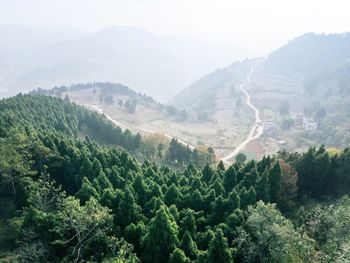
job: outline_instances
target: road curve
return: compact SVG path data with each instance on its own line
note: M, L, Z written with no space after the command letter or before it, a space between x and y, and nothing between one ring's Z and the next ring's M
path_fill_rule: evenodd
M237 146L232 152L225 156L221 159L225 164L229 164L232 163L231 159L237 155L248 143L255 139L259 138L263 133L263 128L262 121L260 117L260 112L257 108L257 107L252 104L250 95L245 88L245 87L251 83L251 76L254 70L254 67L252 67L246 78L246 82L245 82L239 86L240 90L245 94L246 98L246 102L249 107L254 111L255 118L255 122L248 135L246 139Z
M115 120L105 113L102 108L96 105L87 104L86 106L93 108L94 110L101 114L107 116L105 117L116 125L123 129L127 129L127 126L122 124L119 122Z
M105 115L107 119L111 121L116 125L124 129L125 128L126 130L127 126L122 124L119 122L115 120L103 111L103 108L100 107L96 105L88 104L86 106L93 108L93 109L101 114ZM191 150L194 150L195 148L194 146L187 143L175 137L163 132L158 132L153 130L145 129L140 129L140 128L137 130L142 131L148 133L160 133L164 135L166 137L170 139L175 139L180 143L186 146Z

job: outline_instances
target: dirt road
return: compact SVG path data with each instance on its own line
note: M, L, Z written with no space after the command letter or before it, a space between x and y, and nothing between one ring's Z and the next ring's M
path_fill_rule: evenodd
M124 129L125 129L128 127L115 120L103 111L103 108L99 107L100 106L88 104L87 107L93 108L93 109L101 114L105 115L107 119L111 121L116 125ZM145 129L138 129L146 133L160 133L164 135L166 137L170 139L174 139L173 138L177 139L178 142L184 145L189 147L189 149L194 150L195 148L194 146L187 143L186 142L174 137L174 136L171 135L163 132L158 132L153 130Z
M245 94L246 98L246 102L249 107L254 111L255 121L255 122L248 135L246 139L237 146L232 152L225 156L221 159L225 164L229 164L232 163L232 158L236 156L239 152L245 148L248 143L260 137L263 133L263 128L262 121L260 117L260 112L258 108L254 105L252 104L250 95L245 88L245 87L251 83L251 76L254 70L254 67L252 67L246 78L246 82L245 82L239 86L240 90Z

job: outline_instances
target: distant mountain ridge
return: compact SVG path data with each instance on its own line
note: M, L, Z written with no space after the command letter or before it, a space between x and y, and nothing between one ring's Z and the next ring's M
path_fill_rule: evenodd
M336 34L331 34L327 35L323 34L307 33L289 42L285 45L272 52L268 57L265 63L265 68L271 71L286 75L290 75L299 77L303 77L320 74L336 69L350 63L350 33Z
M331 34L327 35L323 34L308 33L297 38L289 42L269 55L264 65L265 70L288 76L292 76L303 80L306 92L316 96L327 96L350 95L349 83L350 63L350 33L336 34Z
M39 49L25 56L18 56L17 70L13 70L14 74L8 74L5 70L0 79L1 88L7 90L7 95L12 95L22 91L30 90L38 87L45 88L50 88L54 86L100 81L105 81L122 83L134 89L151 95L158 100L165 100L170 98L175 92L188 85L196 79L220 66L228 64L239 54L230 47L206 43L185 37L165 36L159 35L137 28L125 26L117 26L104 29L96 33L85 35L77 39L60 40L54 43L50 43ZM9 60L14 59L10 55Z
M36 50L39 50L44 47L61 41L68 40L74 40L79 39L88 35L88 33L84 31L72 27L64 26L25 26L13 24L14 25L0 25L0 35L1 39L0 46L0 54L8 53L8 55L13 54L32 52Z
M33 61L26 63L25 58L30 55L38 52L47 46L64 40L70 41L82 38L88 35L88 33L71 27L55 26L32 26L10 25L0 25L0 97L17 93L18 89L15 90L10 84L15 78L33 68ZM38 58L36 56L35 62Z
M350 33L336 34L331 34L327 35L323 34L307 33L291 41L272 52L268 56L261 64L263 70L270 73L274 73L298 79L304 82L305 90L314 95L331 95L346 95L350 94L350 81L349 77L350 71ZM176 94L170 102L179 107L195 107L194 103L190 99L198 100L202 97L212 97L220 90L219 86L233 79L232 69L243 66L237 62L227 67L218 69L206 75ZM197 95L193 99L193 94Z

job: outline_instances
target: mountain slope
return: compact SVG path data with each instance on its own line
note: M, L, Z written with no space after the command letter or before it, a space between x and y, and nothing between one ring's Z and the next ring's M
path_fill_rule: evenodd
M342 148L350 144L349 124L350 114L350 33L323 35L309 33L295 39L273 52L264 60L260 59L254 71L251 84L246 87L254 104L260 109L265 131L260 141L261 147L267 152L276 152L284 147L290 150L303 150L311 145L324 143L329 146ZM222 110L233 110L240 98L244 105L242 94L238 89L251 65L243 62L235 63L228 67L219 69L203 77L177 94L170 102L178 107L193 110L202 114L209 114L209 117L217 116L216 121L227 120L222 114L214 115ZM243 108L243 115L234 114L227 118L239 123L240 131L245 125L240 121L251 118L249 108ZM252 146L253 152L258 151Z
M285 45L270 54L267 59L265 65L266 69L284 75L290 75L298 77L304 77L312 75L320 75L330 70L334 70L347 64L350 63L350 33L339 34L321 35L312 33L308 33L297 38L289 42Z
M220 68L204 76L193 83L176 94L169 102L179 108L192 109L196 111L212 111L215 106L215 101L216 97L220 95L227 85L231 86L238 83L243 80L244 80L245 76L249 71L250 67L253 63L250 61L246 61L242 62L236 62L224 68Z
M24 58L24 64L32 64L32 68L25 71L10 79L7 83L7 88L12 90L12 94L29 87L33 89L38 87L47 88L57 85L67 85L78 82L106 81L123 83L138 91L144 92L160 100L167 99L182 87L187 85L200 76L221 65L229 63L239 53L233 51L232 47L228 47L220 45L209 44L188 38L157 35L138 28L122 26L108 28L74 41L63 41L47 46L43 49Z
M71 27L57 26L32 26L10 25L0 25L0 37L2 40L0 44L0 54L5 55L13 55L28 54L32 52L37 51L47 46L61 41L72 40L76 40L87 36L88 33Z
M27 62L26 57L38 52L50 45L61 41L70 40L76 40L84 37L88 35L87 33L70 27L46 26L32 26L10 25L0 25L0 86L0 97L10 93L10 91L14 89L8 84L20 74L33 69L33 64L35 64L35 59ZM14 94L15 91L11 93Z
M130 131L123 131L98 113L93 112L64 100L52 97L23 95L18 96L7 99L0 100L0 134L5 135L12 129L24 129L28 131L32 130L43 130L47 132L58 133L76 137L88 136L102 144L111 145L119 145L130 151L137 150L140 146L140 135L132 135Z
M337 147L342 147L350 144L349 124L350 114L349 110L350 106L350 33L323 35L319 35L310 33L297 38L269 55L264 66L267 71L298 78L303 82L304 94L303 111L306 116L317 122L318 126L317 130L305 132L302 137L315 142Z

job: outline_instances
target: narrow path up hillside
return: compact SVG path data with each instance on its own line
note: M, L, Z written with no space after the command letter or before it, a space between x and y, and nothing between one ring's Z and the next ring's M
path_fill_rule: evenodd
M246 82L242 83L239 88L245 94L246 98L246 102L249 107L254 111L255 121L255 122L248 135L246 139L237 146L232 152L225 156L221 159L225 164L230 164L231 162L230 160L234 157L242 150L243 150L246 145L253 140L259 138L263 133L263 127L262 122L260 116L260 112L258 108L251 102L251 97L247 90L244 88L251 83L251 75L253 74L254 70L255 67L252 67L246 78Z

